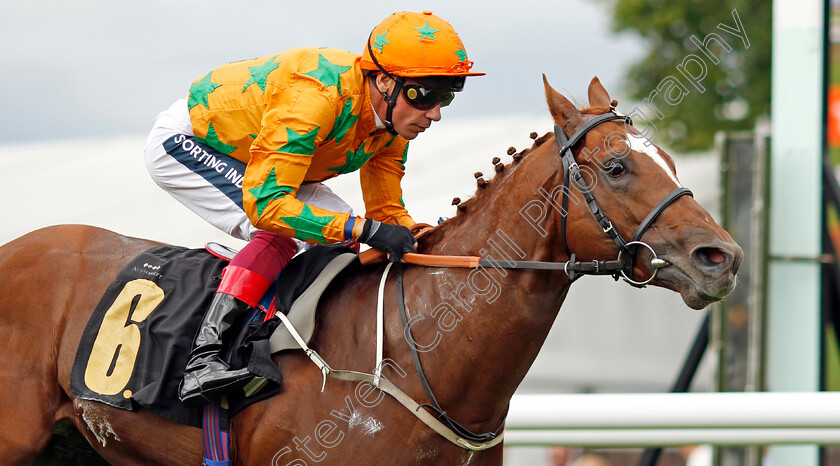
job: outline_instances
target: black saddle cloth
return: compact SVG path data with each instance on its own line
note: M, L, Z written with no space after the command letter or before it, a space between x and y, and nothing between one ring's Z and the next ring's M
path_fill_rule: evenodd
M122 409L133 410L141 407L180 423L201 427L201 408L185 408L178 398L178 388L197 329L217 287L227 261L216 257L201 249L190 249L173 246L160 246L141 253L122 270L108 288L90 318L79 345L71 375L71 393L77 398L102 402ZM259 393L247 398L242 395L229 397L231 416L252 403L266 398L278 392L283 378L271 359L268 339L280 321L274 318L264 323L261 317L252 314L250 322L244 317L239 325L242 329L229 344L229 363L233 369L248 367L249 371L268 380L267 384ZM302 293L334 256L351 250L345 247L325 246L313 248L293 259L269 291L281 312L288 312L295 297Z

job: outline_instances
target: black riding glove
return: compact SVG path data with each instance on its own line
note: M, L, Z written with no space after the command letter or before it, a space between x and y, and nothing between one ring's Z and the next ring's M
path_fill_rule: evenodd
M367 244L373 248L385 251L389 254L389 260L392 262L399 262L403 253L408 252L416 252L414 236L407 227L400 225L395 225L384 223L367 218L361 234L357 241Z

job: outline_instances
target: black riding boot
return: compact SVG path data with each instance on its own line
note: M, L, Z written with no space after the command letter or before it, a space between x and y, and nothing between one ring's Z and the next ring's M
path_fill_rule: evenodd
M247 304L225 293L216 293L198 332L184 373L184 377L179 387L179 397L185 406L201 406L239 386L245 385L252 377L246 368L231 370L228 364L219 358L224 335L237 317L251 308Z

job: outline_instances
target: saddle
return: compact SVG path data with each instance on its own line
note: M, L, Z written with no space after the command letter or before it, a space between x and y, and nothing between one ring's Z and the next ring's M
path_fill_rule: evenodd
M237 251L216 243L209 243L205 249L190 249L174 246L160 246L141 253L120 272L105 292L88 322L77 351L71 375L71 392L75 398L101 402L121 409L132 410L143 408L174 421L197 427L202 425L201 408L185 408L178 398L178 384L182 378L195 334L221 278L221 272ZM252 403L271 396L279 391L283 378L270 357L275 353L301 347L279 319L272 318L277 311L284 314L307 344L314 331L316 307L322 294L336 276L359 257L364 258L363 265L386 260L385 254L371 248L360 255L345 245L314 246L294 257L277 278L257 307L243 319L239 334L228 343L227 360L232 369L247 368L256 377L240 395L227 397L231 417ZM428 224L418 224L411 228L418 240L432 229Z
M104 294L89 320L78 348L71 375L71 392L76 398L101 402L125 410L145 409L180 423L201 428L201 408L185 408L178 398L178 388L196 332L221 277L221 272L236 251L217 244L211 244L205 249L190 249L173 246L158 246L138 255L119 273ZM314 331L315 311L320 296L334 277L357 258L357 252L343 246L316 246L294 258L278 277L258 305L240 324L242 330L229 342L228 361L233 369L246 367L256 377L244 392L227 397L231 416L254 402L267 398L279 391L283 378L271 359L271 355L280 351L298 348L278 319L269 318L277 311L286 314L308 341Z

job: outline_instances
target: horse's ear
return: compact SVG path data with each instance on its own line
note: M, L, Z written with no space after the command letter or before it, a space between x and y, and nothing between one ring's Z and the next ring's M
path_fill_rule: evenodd
M544 73L543 78L547 102L551 113L557 125L567 130L567 132L572 130L580 124L582 118L580 113L574 105L567 99L550 86Z
M611 99L608 93L601 83L597 76L594 76L588 88L589 105L593 107L604 106L610 106Z

